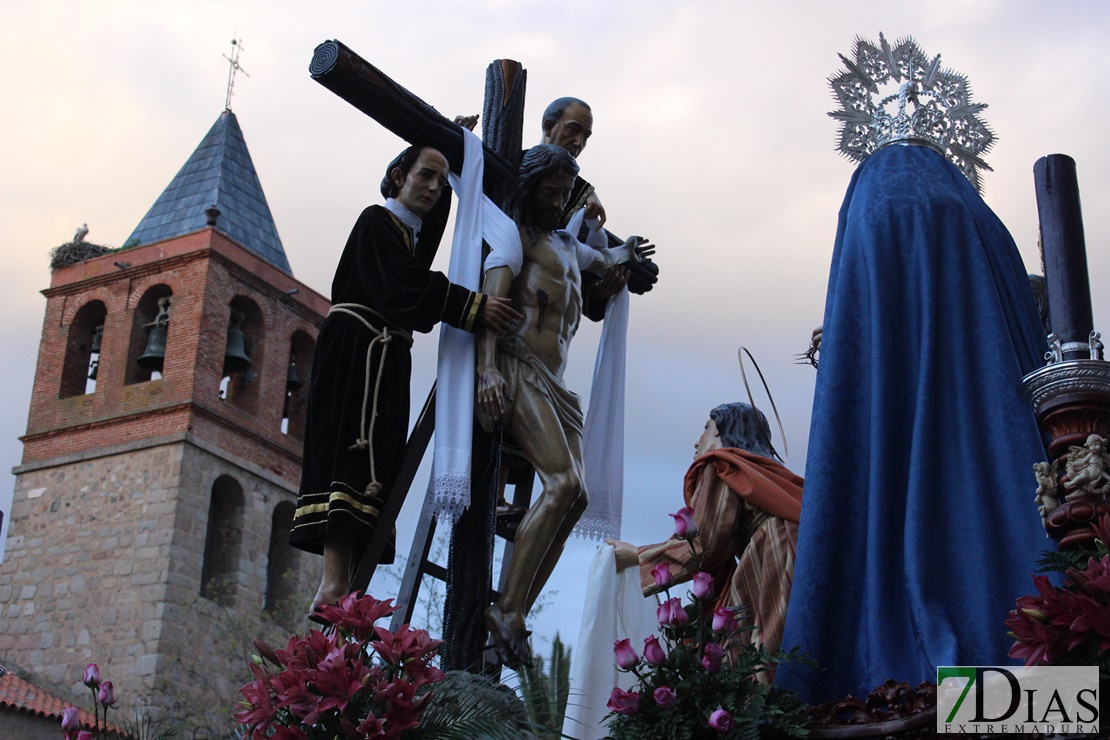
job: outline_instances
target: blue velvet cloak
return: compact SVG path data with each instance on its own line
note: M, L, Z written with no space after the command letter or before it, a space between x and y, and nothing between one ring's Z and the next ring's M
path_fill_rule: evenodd
M801 646L824 670L783 666L776 681L813 702L867 694L888 677L912 683L935 678L937 665L1009 664L1005 621L1017 598L1031 589L1030 573L1040 552L1048 547L1033 500L1036 487L1031 465L1047 457L1032 411L1018 396L1021 376L1043 365L1045 342L1024 267L1010 234L958 169L935 151L913 146L889 146L859 165L842 205L829 280L807 462L799 544L783 647Z

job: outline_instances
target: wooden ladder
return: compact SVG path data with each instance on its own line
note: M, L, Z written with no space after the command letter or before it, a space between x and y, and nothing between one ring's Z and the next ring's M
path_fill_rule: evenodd
M401 625L411 622L417 599L425 575L447 583L447 567L429 559L431 546L435 536L437 521L428 498L422 510L403 575L396 604L398 608L392 618L390 629L395 632ZM512 509L521 512L526 511L530 505L535 479L534 468L521 456L503 450L501 476L499 488L502 496L510 484L513 488ZM505 516L498 515L495 534L505 541L498 586L489 595L488 603L492 604L499 599L506 583L508 568L515 546L516 525L520 519L507 512Z

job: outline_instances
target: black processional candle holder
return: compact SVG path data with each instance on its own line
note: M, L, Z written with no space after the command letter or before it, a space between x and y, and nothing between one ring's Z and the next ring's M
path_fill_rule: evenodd
M1061 550L1091 546L1095 537L1093 526L1099 517L1110 512L1110 504L1099 477L1071 480L1068 462L1083 459L1096 466L1110 461L1100 450L1086 447L1093 434L1110 440L1110 363L1103 358L1101 335L1094 329L1085 245L1075 162L1067 155L1055 154L1037 160L1034 170L1051 331L1046 365L1022 378L1022 394L1032 406L1042 432L1049 438L1048 457L1056 466L1042 483L1053 504L1044 511L1045 530Z

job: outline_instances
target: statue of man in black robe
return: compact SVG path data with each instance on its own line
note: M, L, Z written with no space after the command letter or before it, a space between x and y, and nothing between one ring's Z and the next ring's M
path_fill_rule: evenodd
M290 544L324 556L323 576L312 607L335 603L349 592L351 572L369 540L386 497L390 496L403 455L408 427L412 332L428 332L440 321L473 333L479 326L498 336L521 318L507 299L485 295L451 283L443 274L430 269L449 214L448 162L441 152L430 147L411 146L390 163L380 187L386 204L370 206L362 212L346 243L332 284L332 307L322 327L316 345L308 403L302 479ZM394 547L388 547L382 562L393 562Z

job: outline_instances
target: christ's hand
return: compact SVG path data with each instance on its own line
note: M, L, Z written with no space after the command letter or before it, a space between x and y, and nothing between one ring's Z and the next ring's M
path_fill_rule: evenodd
M486 368L479 371L476 399L477 403L487 418L499 424L507 409L507 405L511 400L507 383L499 371L493 368Z
M656 247L647 238L638 236L630 236L618 249L627 254L626 262L641 262L650 255L654 254Z

